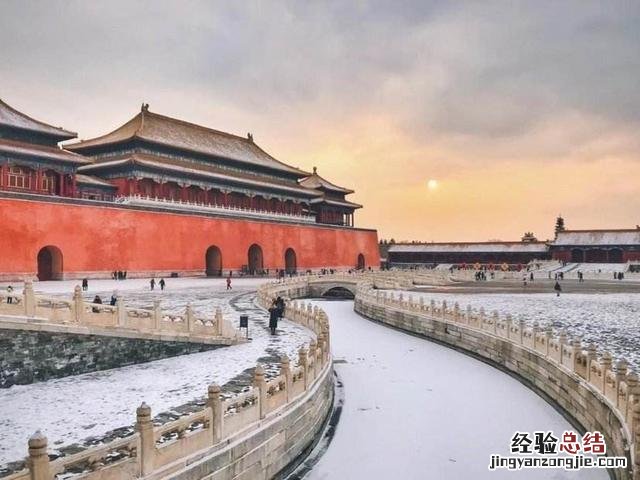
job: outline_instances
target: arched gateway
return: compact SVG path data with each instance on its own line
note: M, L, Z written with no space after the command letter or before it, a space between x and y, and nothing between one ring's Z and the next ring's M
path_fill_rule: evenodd
M285 253L285 270L287 274L292 274L296 273L297 265L297 261L296 252L292 248L288 248Z
M55 280L61 280L63 275L63 258L61 250L55 246L45 246L38 252L37 259L37 276L40 281Z
M262 272L264 268L262 248L256 244L252 244L248 251L248 273L253 275Z
M206 275L209 276L222 276L222 256L220 248L212 244L207 250L205 255Z
M359 270L364 270L365 266L365 258L363 254L362 253L358 255L357 260L356 268Z

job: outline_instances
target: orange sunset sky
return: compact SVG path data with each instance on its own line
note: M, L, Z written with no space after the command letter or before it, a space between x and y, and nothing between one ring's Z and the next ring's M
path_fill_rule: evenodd
M357 191L351 198L365 207L356 213L356 226L377 228L381 238L432 241L514 240L531 230L541 239L551 238L556 215L563 214L568 228L630 228L639 223L640 159L640 42L636 28L640 23L640 4L633 2L365 2L155 2L6 2L0 4L0 99L37 118L78 132L81 139L106 133L135 115L143 101L151 104L149 110L240 135L252 132L256 143L278 159L308 170L315 166L329 180Z

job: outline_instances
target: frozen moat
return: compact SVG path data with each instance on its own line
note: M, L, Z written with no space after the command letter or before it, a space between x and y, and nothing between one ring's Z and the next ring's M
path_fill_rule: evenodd
M329 314L335 368L344 384L345 401L341 418L332 443L306 478L310 480L357 479L381 480L386 479L418 480L523 478L528 479L609 479L605 470L582 470L574 473L558 470L488 471L490 454L509 455L510 440L516 430L527 432L552 430L559 438L564 430L575 430L556 410L518 381L490 366L456 351L364 319L353 312L353 302L316 302Z

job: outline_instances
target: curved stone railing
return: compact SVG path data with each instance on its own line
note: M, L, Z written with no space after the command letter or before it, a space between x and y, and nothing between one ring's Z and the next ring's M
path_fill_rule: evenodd
M22 294L0 292L0 327L46 330L48 326L55 327L56 332L84 333L89 334L108 334L114 336L129 337L143 335L147 338L161 338L165 340L176 340L201 343L230 344L238 343L243 341L230 321L223 318L222 311L218 308L213 319L197 318L191 306L187 305L184 315L172 315L162 310L160 301L155 301L153 309L145 309L125 307L123 300L119 297L115 306L87 302L83 299L81 288L76 286L71 300L35 295L31 281L26 281Z
M495 312L487 316L484 311L461 310L456 302L451 308L444 302L438 305L434 302L414 301L412 296L397 295L374 289L371 282L364 281L359 285L355 300L355 310L362 315L385 324L423 336L470 353L514 374L561 409L588 431L599 431L606 437L609 455L628 457L628 470L613 470L615 478L640 480L640 384L635 373L628 371L627 363L622 359L614 365L610 354L606 352L599 354L594 344L584 347L579 339L570 339L565 331L555 332L550 329L541 329L536 322L531 328L522 321L516 322L509 316L501 317Z
M206 406L201 410L159 426L152 419L150 407L144 403L137 409L135 431L132 435L89 448L79 453L51 460L47 454L47 439L39 431L29 439L26 469L3 478L3 480L49 480L65 478L112 480L130 478L160 479L169 478L181 479L202 478L216 473L215 478L225 479L244 478L272 478L299 456L321 430L331 408L333 396L332 366L329 348L329 326L326 314L321 310L308 305L288 302L284 317L312 330L317 338L299 349L297 365L293 366L287 357L282 358L278 375L268 379L261 365L256 367L252 386L244 393L224 398L218 385L208 386ZM257 298L261 305L268 306L272 297L297 293L293 289L277 283L260 287Z

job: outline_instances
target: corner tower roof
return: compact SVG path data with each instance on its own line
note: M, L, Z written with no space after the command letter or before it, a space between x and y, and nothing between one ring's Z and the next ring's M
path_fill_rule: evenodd
M39 134L48 136L60 141L68 140L77 137L76 133L57 127L52 126L43 122L34 119L8 105L0 99L0 128L5 127L32 132Z
M317 173L317 168L313 166L313 174L305 178L300 181L300 185L310 188L318 189L327 191L337 192L343 194L349 194L354 193L354 191L334 184L330 182L322 177Z
M108 134L92 139L68 145L64 148L81 153L87 153L93 148L116 144L135 139L139 139L165 146L202 154L220 157L255 166L262 167L303 177L308 173L279 161L268 154L253 142L253 137L249 134L247 138L234 135L148 111L148 104L143 104L141 111L137 115L120 127Z

